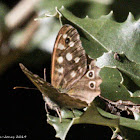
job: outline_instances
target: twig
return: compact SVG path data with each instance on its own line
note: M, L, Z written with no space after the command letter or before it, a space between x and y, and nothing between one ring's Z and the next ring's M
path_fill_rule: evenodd
M11 30L18 26L26 20L24 19L26 19L32 14L34 10L34 6L40 1L42 0L23 0L19 2L6 16L5 19L6 26Z
M39 26L39 22L38 21L34 21L34 20L37 16L36 15L34 16L33 17L27 25L25 29L24 30L23 34L21 38L22 38L20 42L19 40L20 44L19 42L18 46L15 46L18 48L24 50L22 49L26 49L27 44L30 42L34 34L38 28Z
M36 21L34 21L34 17L35 18L34 16L31 21L27 25L23 34L23 37L21 37L22 39L17 46L18 46L18 49L12 50L11 49L7 55L4 55L0 54L0 74L8 67L20 57L22 56L20 55L23 55L25 51L28 48L26 48L31 40L33 36L35 31L38 29L39 25L40 24Z

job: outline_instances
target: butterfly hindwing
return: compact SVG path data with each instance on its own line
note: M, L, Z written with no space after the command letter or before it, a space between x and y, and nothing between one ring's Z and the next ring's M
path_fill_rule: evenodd
M64 90L70 89L72 85L76 82L85 74L87 67L87 60L86 56L85 51L82 46L80 39L80 37L76 29L69 25L64 25L60 30L56 39L56 41L54 47L52 59L51 84L56 88Z
M100 67L99 69L95 64L96 61L95 60L91 60L91 61L88 67L86 74L76 83L75 83L67 93L68 94L73 97L76 98L77 98L88 103L88 104L92 102L96 96L97 97L100 93L100 85L102 81L100 77L99 76Z

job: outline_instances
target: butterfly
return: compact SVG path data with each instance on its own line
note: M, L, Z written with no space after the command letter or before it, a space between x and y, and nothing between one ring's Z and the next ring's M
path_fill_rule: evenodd
M52 56L51 77L51 84L47 82L43 79L29 71L23 64L19 64L22 70L25 74L41 92L46 105L47 106L51 109L56 111L59 117L61 118L61 108L65 108L72 109L74 108L79 109L86 107L91 103L96 96L100 95L100 85L102 81L99 75L100 69L95 65L96 61L88 56L82 46L79 33L78 32L75 28L70 25L65 24L60 30L57 36L54 46L54 48Z

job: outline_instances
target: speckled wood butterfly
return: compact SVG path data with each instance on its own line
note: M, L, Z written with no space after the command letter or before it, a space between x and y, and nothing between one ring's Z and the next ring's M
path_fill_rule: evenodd
M43 98L45 102L49 107L49 108L54 110L58 112L59 117L61 117L60 110L62 108L71 108L69 109L75 108L79 109L87 106L92 102L94 98L100 94L100 85L102 81L100 77L99 78L99 73L100 69L95 65L95 60L91 59L86 55L85 51L82 46L80 39L80 37L76 29L70 25L64 25L60 30L57 36L54 46L52 57L51 81L51 85L43 79L36 75L31 72L21 64L20 65L20 66L22 70L38 89L39 89L43 96Z

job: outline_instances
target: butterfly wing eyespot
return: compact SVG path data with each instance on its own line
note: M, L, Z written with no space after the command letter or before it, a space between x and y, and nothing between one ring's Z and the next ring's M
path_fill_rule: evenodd
M65 41L66 45L67 44L70 42L70 38L66 38Z
M89 75L89 77L93 77L93 72L90 72Z
M86 76L90 79L93 79L94 77L94 70L89 70L86 75L88 75Z
M90 81L89 84L89 88L91 89L95 89L95 83L96 85L95 81Z

